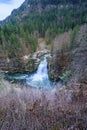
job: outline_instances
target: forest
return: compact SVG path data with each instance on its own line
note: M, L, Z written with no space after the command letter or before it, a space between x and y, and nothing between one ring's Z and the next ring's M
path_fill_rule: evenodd
M61 0L55 1L57 0L52 1L44 0L38 1L28 1L30 5L31 10L33 6L33 12L32 11L23 16L21 16L27 12L25 10L22 15L22 13L21 13L24 9L26 10L24 5L21 6L18 11L18 16L16 13L12 13L12 16L10 16L10 20L5 25L3 20L3 24L0 27L0 41L1 51L3 50L4 55L7 57L11 58L17 56L23 56L25 53L26 48L28 48L28 52L31 53L35 52L38 42L38 38L42 37L44 38L47 36L49 40L50 37L53 38L57 35L63 32L65 32L71 29L72 29L73 31L74 27L78 26L87 22L87 7L86 9L87 4L86 0L82 1L81 0L77 1L73 0L72 1L66 0ZM37 3L41 4L39 8L45 8L48 4L50 9L46 10L45 9L40 12L39 12L37 8L34 12L34 8L37 7ZM52 7L49 5L55 5L57 6ZM59 9L58 6L56 5L59 5ZM62 4L63 6L60 5Z

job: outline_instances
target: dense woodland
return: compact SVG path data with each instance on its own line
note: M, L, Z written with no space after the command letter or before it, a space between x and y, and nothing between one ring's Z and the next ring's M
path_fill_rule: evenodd
M23 56L25 54L26 48L30 54L36 51L36 49L38 42L38 38L40 37L44 37L53 38L57 35L61 33L69 30L72 29L77 26L87 22L87 7L86 9L87 4L86 0L82 1L82 0L77 1L75 0L70 1L68 0L45 0L34 0L32 1L30 0L26 1L30 6L29 11L25 8L25 3L17 10L12 12L12 15L6 20L1 23L3 23L0 27L0 45L1 51L3 50L4 55L7 57ZM27 15L23 15L26 13L26 9L28 11ZM36 9L34 12L34 8ZM39 2L39 7L38 5ZM33 12L32 10L33 7ZM10 22L5 22L8 21ZM46 8L47 6L47 10Z

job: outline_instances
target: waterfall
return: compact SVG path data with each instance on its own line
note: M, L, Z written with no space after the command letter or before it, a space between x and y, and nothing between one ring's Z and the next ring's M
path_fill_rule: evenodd
M36 72L37 73L35 73L30 76L26 78L26 83L27 85L31 85L38 88L41 87L39 88L43 87L41 88L47 88L52 87L52 83L49 78L48 74L47 65L47 59L46 61L47 56L48 56L50 55L45 55L43 59L40 63Z
M47 57L50 55L44 55L38 67L37 71L32 74L27 75L29 74L18 74L14 75L16 74L10 75L9 74L7 78L9 79L7 80L12 80L22 82L26 85L29 86L37 88L44 88L48 89L53 87L53 82L49 79L47 65Z

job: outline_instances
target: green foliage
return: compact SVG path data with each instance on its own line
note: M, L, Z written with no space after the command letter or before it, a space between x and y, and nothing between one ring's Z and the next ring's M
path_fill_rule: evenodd
M70 0L72 1L66 0L59 0L61 1L53 0L55 1L49 0L30 0L31 8L31 13L26 13L26 15L20 15L26 10L25 7L26 5L23 6L23 4L18 10L18 12L13 11L13 12L9 21L11 21L10 22L0 27L0 47L1 51L2 49L6 51L7 55L7 56L12 57L20 55L20 56L24 55L26 48L29 50L29 53L34 52L36 51L37 45L37 41L38 37L46 37L47 44L51 43L52 39L57 35L60 33L67 31L70 29L73 29L71 37L71 48L72 48L74 41L76 33L77 33L78 27L80 25L87 22L87 14L86 1L84 0L84 2L80 0L78 1ZM34 8L38 6L38 3L40 3L42 8L43 8L43 11L39 13L38 11L34 11ZM53 6L53 8L50 7L50 9L44 10L46 6L46 5L50 4L48 5L52 4ZM58 4L62 4L62 8L60 5L58 9L58 5L57 8L55 6ZM35 34L36 31L37 33L37 35L33 35Z
M21 26L17 25L7 24L9 25L5 25L1 27L0 34L0 45L2 48L0 49L5 49L7 53L7 56L11 58L14 57L20 57L24 55L26 47L28 49L29 47L31 51L28 53L33 52L35 52L37 47L37 41L38 43L37 36L34 35L29 33L28 27L27 29L20 25Z
M37 45L38 41L37 37L33 36L30 36L29 39L29 43L31 46L31 53L35 52L37 48Z
M60 76L60 79L63 80L64 83L66 83L70 78L72 74L71 70L67 70L69 71L64 71L66 72L61 75L63 76Z

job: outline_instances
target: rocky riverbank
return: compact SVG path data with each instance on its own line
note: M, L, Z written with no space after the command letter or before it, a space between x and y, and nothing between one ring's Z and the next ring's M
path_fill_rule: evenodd
M53 81L57 81L61 78L60 77L65 71L67 64L68 64L69 56L68 57L69 53L67 51L66 53L60 52L58 51L56 54L50 57L48 57L47 61L48 59L48 71L50 79L52 79Z
M1 70L2 70L7 73L25 73L29 72L30 73L36 70L39 63L39 60L37 64L37 60L32 58L30 59L26 59L28 60L24 61L21 59L16 57L16 58L9 59L9 61L6 59L2 59L1 61L1 59L0 57L1 63L0 61L0 66Z
M37 70L39 64L42 56L50 51L46 50L44 50L42 51L35 52L33 55L28 55L18 58L20 57L15 57L10 59L8 58L2 57L1 55L0 60L0 69L4 71L6 73L31 73L35 71L36 70Z

